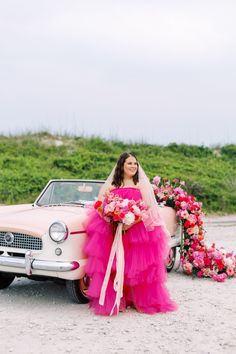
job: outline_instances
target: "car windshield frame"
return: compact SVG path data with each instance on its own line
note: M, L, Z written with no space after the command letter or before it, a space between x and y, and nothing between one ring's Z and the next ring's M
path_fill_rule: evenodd
M73 206L82 206L89 205L93 204L96 200L100 189L104 181L100 180L96 180L74 179L56 179L54 180L50 180L44 188L33 204L33 206L43 207L46 206L58 206L62 205ZM76 200L64 200L53 202L53 199L56 187L64 186L68 183L69 186L73 185L78 186L74 192L82 194L87 193L85 188L89 188L93 185L98 185L97 190L92 200L79 198ZM48 197L48 202L42 202L48 192L49 196ZM84 188L84 191L79 191L79 186L81 183L81 188Z

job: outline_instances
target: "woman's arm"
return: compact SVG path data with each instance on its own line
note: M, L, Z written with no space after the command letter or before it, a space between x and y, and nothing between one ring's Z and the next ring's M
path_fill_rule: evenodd
M98 214L102 217L103 217L103 206L102 208L103 201L106 195L109 194L114 187L111 185L107 186L105 190L104 186L101 187L99 192L98 197L94 205L95 208Z
M102 187L101 187L98 195L98 199L96 200L103 201L105 196L105 195L109 194L114 187L110 184L105 190L103 185Z

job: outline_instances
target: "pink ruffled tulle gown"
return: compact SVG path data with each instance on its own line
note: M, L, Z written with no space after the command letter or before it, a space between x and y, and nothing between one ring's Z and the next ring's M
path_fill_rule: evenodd
M124 311L127 306L133 306L140 312L151 314L161 312L173 311L177 309L177 305L171 299L165 285L166 275L165 261L168 254L167 236L161 226L155 227L154 231L146 231L145 227L142 221L130 227L123 236L123 241L125 262L123 295L120 305L120 310ZM116 261L113 262L112 270L106 292L105 301L103 307L99 303L100 293L107 266L111 248L113 242L112 225L104 220L94 209L90 214L86 230L88 237L84 250L88 258L86 266L86 272L91 279L88 291L88 295L90 299L90 306L97 315L109 315L115 301L116 294L113 288L113 282L116 271ZM130 187L114 188L112 192L124 198L139 200L141 199L141 193L138 188ZM114 314L118 313L115 308Z

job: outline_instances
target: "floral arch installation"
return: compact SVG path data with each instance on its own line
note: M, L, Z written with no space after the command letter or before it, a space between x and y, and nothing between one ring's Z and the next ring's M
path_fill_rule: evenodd
M226 252L224 247L216 248L214 242L210 247L205 244L205 234L206 232L203 223L202 203L198 202L193 195L189 195L185 189L185 182L177 178L170 181L166 178L156 176L153 180L153 187L157 202L164 206L164 205L169 206L175 209L183 230L180 252L180 262L184 272L190 275L200 277L209 277L216 281L221 282L225 281L228 278L234 277L236 272L236 256L231 252Z

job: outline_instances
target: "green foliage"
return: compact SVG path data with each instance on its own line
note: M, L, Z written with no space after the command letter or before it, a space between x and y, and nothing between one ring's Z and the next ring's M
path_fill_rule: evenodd
M231 144L229 145L223 146L221 149L221 153L227 157L229 158L233 158L236 159L236 145Z
M73 178L106 179L120 154L125 151L134 152L150 178L159 175L170 179L177 178L186 181L188 193L195 195L199 201L203 201L204 211L236 213L236 146L231 144L216 149L207 147L172 143L167 146L161 146L142 143L126 143L118 141L110 141L97 137L88 138L53 135L46 132L35 134L28 134L8 137L0 136L0 203L18 203L33 202L50 178Z
M191 145L181 144L171 143L165 148L168 150L182 154L183 156L192 157L204 157L209 156L213 154L213 152L210 148L202 146Z

